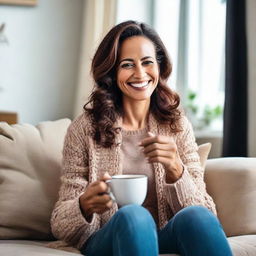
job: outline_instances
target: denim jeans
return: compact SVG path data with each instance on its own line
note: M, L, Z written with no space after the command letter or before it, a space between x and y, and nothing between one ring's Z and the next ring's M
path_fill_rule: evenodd
M206 208L202 206L189 206L179 211L175 216L171 218L167 225L161 230L157 230L155 223L151 215L146 209L141 206L135 205L130 205L120 208L106 224L89 238L81 250L82 254L89 256L158 256L159 253L176 253L185 256L231 256L232 253L221 225L217 218Z

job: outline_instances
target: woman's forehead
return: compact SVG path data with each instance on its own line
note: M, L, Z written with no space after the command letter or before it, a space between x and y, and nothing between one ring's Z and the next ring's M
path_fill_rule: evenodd
M125 58L134 59L140 59L146 57L146 56L155 58L156 53L154 43L153 45L152 41L145 37L141 36L135 36L125 40L122 44L120 48L119 57L120 60Z

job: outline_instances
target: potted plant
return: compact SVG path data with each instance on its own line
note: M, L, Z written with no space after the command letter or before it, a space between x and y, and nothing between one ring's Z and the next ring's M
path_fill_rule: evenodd
M213 121L221 117L223 113L223 108L221 105L211 106L207 104L200 108L198 104L197 105L197 100L198 96L196 92L190 90L187 94L185 105L185 110L188 117L195 129L198 130L206 129L210 127Z

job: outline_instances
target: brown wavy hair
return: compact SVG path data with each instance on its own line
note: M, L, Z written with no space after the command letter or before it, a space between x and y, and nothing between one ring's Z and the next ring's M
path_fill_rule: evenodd
M175 133L179 132L180 128L178 122L180 118L180 111L178 108L180 101L178 94L171 90L167 85L167 80L172 71L172 65L166 49L158 34L150 27L146 24L130 20L121 23L113 27L104 38L98 47L92 61L91 72L95 82L94 89L88 101L84 106L84 110L90 115L93 124L94 138L97 144L107 148L114 144L115 137L118 131L122 127L114 127L117 118L121 117L123 112L122 105L122 93L117 85L116 76L117 63L122 42L128 38L135 36L143 36L151 40L155 47L157 60L160 72L158 85L151 96L150 111L159 122L163 124L170 124L171 131Z

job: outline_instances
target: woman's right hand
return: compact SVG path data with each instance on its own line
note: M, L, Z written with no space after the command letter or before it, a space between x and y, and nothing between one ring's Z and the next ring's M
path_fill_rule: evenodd
M79 200L80 206L84 215L87 220L91 219L93 213L96 213L101 214L108 210L112 207L113 203L108 193L108 185L104 182L107 180L111 179L111 176L107 173L105 173L101 179L101 180L96 181L88 185L85 192L80 196Z

